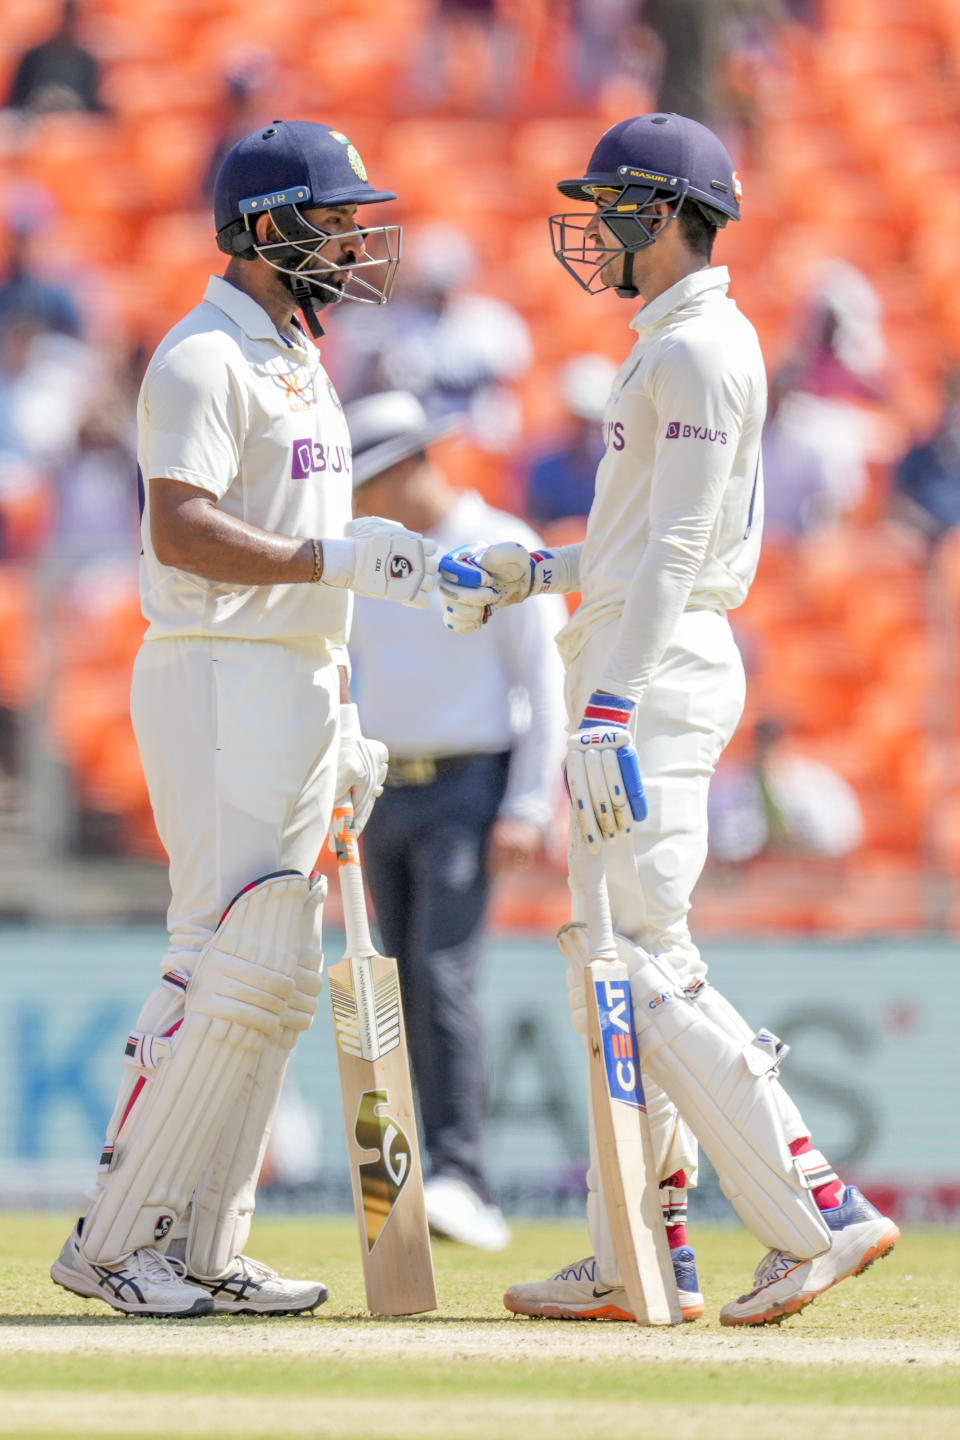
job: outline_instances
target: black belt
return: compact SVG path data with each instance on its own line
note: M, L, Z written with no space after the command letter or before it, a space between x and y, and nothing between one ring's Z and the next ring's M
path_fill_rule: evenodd
M474 752L460 755L413 757L390 756L385 786L420 786L433 783L438 779L455 772L463 766L479 759L496 757L494 752Z

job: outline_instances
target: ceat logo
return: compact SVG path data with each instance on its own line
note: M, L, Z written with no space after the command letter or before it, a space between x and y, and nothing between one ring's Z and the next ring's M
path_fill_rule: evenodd
M396 554L391 556L389 566L389 571L391 578L398 579L404 579L409 577L412 572L412 567L410 561L404 556Z

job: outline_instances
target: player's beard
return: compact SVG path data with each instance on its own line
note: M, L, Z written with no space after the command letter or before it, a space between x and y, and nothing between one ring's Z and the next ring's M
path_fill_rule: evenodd
M279 277L290 294L296 298L294 286L296 282L305 283L309 286L311 297L320 305L336 304L342 297L347 278L345 272L336 270L320 272L301 270L295 276L284 272Z

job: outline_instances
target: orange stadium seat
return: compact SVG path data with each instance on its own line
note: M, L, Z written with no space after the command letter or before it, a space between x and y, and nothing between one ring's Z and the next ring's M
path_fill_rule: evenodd
M25 709L35 698L40 678L41 660L39 624L35 577L26 566L8 561L0 563L0 708L16 711Z

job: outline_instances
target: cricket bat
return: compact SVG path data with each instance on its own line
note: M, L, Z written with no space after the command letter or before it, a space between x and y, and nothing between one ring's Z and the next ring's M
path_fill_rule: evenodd
M586 918L590 955L584 974L588 1021L589 1089L601 1183L620 1276L638 1324L645 1325L682 1324L682 1313L662 1213L634 1029L631 991L627 966L617 958L602 858L584 854Z
M328 972L355 1211L357 1217L367 1302L370 1312L385 1315L415 1314L435 1309L438 1305L424 1198L422 1170L396 960L377 954L371 941L352 806L335 808L332 827L346 931L346 954Z

